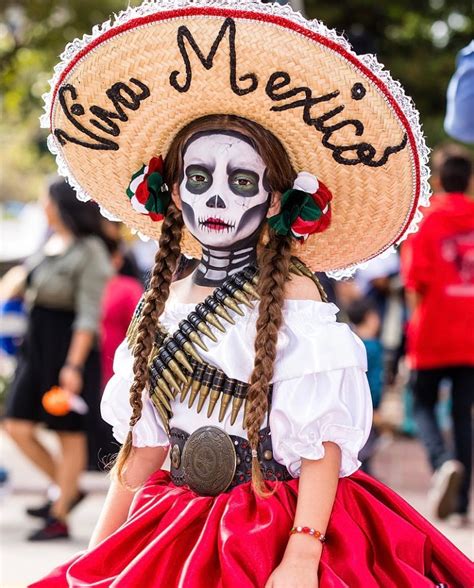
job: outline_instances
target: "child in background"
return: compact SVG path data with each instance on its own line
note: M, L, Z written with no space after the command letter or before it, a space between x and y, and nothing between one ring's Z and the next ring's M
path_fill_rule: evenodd
M383 360L383 348L379 338L380 328L381 324L380 318L372 303L366 299L360 299L352 302L346 310L348 317L353 329L363 342L367 352L368 369L367 373L374 411L374 420L377 421L377 411L380 404L383 388L384 377ZM359 458L362 462L362 468L366 473L370 473L370 462L375 452L379 435L376 428L372 427L369 438L365 446L359 454Z

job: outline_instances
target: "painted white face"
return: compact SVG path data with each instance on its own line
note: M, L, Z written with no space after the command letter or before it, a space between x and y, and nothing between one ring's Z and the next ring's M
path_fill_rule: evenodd
M188 145L184 155L184 173L179 189L185 225L197 240L205 246L225 249L237 245L245 246L248 238L254 235L265 217L269 206L269 191L264 186L265 164L253 147L237 135L214 133L197 135Z

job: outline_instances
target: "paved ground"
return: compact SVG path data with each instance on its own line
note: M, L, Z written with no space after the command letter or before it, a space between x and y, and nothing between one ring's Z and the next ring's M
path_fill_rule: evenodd
M30 544L24 541L24 537L29 531L34 529L36 523L24 514L24 507L40 503L46 483L44 478L29 465L16 450L5 436L0 431L0 442L1 452L0 463L10 470L12 480L13 492L1 499L0 508L0 535L1 539L0 560L0 587L5 588L22 588L74 554L85 547L100 510L107 484L105 475L88 473L84 475L83 485L90 493L86 500L75 510L71 519L72 532L74 539L44 544ZM397 491L424 515L428 517L426 496L429 483L429 473L421 447L415 440L398 439L386 444L380 451L374 464L374 474ZM470 557L474 558L473 526L463 530L453 529L447 523L435 525Z

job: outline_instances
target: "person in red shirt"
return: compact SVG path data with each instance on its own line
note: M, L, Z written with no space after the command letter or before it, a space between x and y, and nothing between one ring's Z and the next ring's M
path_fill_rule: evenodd
M112 263L116 271L115 276L110 279L106 286L102 300L101 325L101 344L102 374L103 388L113 375L113 359L117 348L124 339L136 306L143 293L143 286L138 277L139 273L134 261L128 258L122 250L120 241L113 241L109 246Z
M474 202L467 194L472 177L472 162L467 155L448 155L439 164L439 180L443 192L435 195L418 232L409 238L402 250L402 267L409 306L412 311L407 333L408 358L412 369L413 392L415 400L415 418L432 467L435 472L431 496L436 515L441 519L458 512L461 522L467 521L469 489L472 467L472 426L471 411L474 395ZM451 455L442 436L435 414L439 385L444 378L452 382L452 414L455 460Z

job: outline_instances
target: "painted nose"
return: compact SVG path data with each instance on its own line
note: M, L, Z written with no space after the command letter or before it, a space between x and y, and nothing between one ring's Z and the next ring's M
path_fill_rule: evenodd
M206 206L210 208L217 208L222 209L226 208L225 202L223 200L219 195L215 195L208 199L207 203L206 201Z

